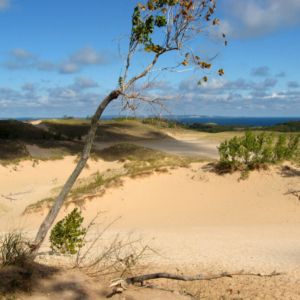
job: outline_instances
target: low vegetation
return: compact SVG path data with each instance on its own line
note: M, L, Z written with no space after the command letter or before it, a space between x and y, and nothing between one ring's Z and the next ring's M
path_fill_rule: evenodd
M108 170L101 173L97 172L85 180L78 180L72 189L66 199L66 204L70 201L75 201L90 194L102 195L107 188L118 186L121 184L121 178L124 176L130 176L134 177L138 174L142 174L154 170L158 171L167 167L178 166L187 166L191 163L205 161L201 159L192 157L180 157L155 150L131 144L120 143L96 152L90 158L96 160L100 158L106 161L116 161L125 162L124 167L117 171ZM54 191L54 196L39 201L28 206L24 213L29 213L44 208L50 207L54 202L61 189L60 187Z
M272 164L284 161L285 160L293 160L299 156L299 144L300 136L290 135L288 139L285 134L281 134L276 137L274 133L268 134L264 132L255 135L249 128L241 138L236 136L232 139L224 142L218 147L220 156L220 160L217 166L217 169L220 173L231 172L235 170L245 170L243 177L247 178L250 170L261 167L267 164Z
M287 121L289 122L279 123L273 126L267 126L262 129L266 131L283 132L300 132L300 121Z
M21 231L16 230L12 230L7 232L0 236L0 263L1 267L14 265L19 266L23 264L26 259L31 255L29 255L30 251L23 236Z
M81 217L81 211L78 212L78 208L76 208L62 220L56 223L55 227L51 231L50 237L51 249L54 251L58 251L63 254L67 253L72 254L76 254L80 248L84 246L83 236L86 234L86 228L81 227L83 221L83 217Z
M0 141L1 139L8 140L29 139L49 139L54 138L54 134L52 133L39 128L37 128L31 124L30 124L23 122L12 120L0 120Z
M193 123L191 124L184 124L183 127L185 129L203 132L212 133L216 133L230 131L244 131L248 129L249 127L250 126L240 125L221 125L209 123L205 124L201 123Z

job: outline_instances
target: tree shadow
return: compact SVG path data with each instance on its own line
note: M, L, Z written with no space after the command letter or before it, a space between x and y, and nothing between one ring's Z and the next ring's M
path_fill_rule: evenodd
M15 299L14 297L21 295L25 297L34 295L36 299L57 299L80 300L86 300L95 299L90 295L92 294L102 295L101 296L96 299L105 299L107 295L112 291L107 286L107 284L103 284L103 280L98 284L94 284L84 274L77 270L62 267L58 268L41 264L31 261L26 261L21 265L0 267L0 297L6 297L10 299ZM91 287L89 283L92 283Z
M31 292L34 279L37 276L42 279L46 278L50 279L52 275L59 271L56 268L38 264L30 260L25 261L21 262L17 265L12 265L4 266L0 267L0 295L15 294L15 293L26 292L26 293Z
M216 166L218 164L214 163L207 163L209 164L205 164L202 168L203 171L206 172L217 173Z
M277 173L283 177L286 178L299 177L300 180L300 170L294 168L290 166L281 166L283 167L279 167Z

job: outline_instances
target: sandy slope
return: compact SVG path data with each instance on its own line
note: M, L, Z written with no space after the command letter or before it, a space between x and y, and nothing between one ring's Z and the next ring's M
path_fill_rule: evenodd
M200 135L195 136L191 136L187 137L177 136L172 139L168 139L153 141L144 142L139 141L135 141L129 142L136 145L145 147L156 150L162 151L173 155L182 156L200 157L207 158L211 158L218 159L219 157L217 147L221 143L217 141L202 140ZM112 145L114 143L94 142L94 146L100 150Z
M231 175L219 176L214 173L211 164L199 163L187 168L168 169L167 173L154 172L150 177L125 178L122 187L107 190L104 196L86 201L82 208L86 224L99 211L108 211L105 215L107 222L121 216L123 217L108 230L107 236L120 232L125 234L130 230L135 229L136 233L145 235L145 241L149 241L150 245L159 250L163 257L156 258L155 263L162 269L178 268L185 273L199 273L210 270L219 271L234 271L242 269L258 272L271 272L275 269L288 274L269 281L260 281L252 279L237 282L248 286L253 291L261 291L265 295L273 295L261 299L300 299L300 238L300 200L292 194L283 195L289 188L299 188L299 180L300 170L292 166L290 170L282 171L281 167L273 167L270 171L252 172L248 181L238 181L240 174L236 173ZM53 188L63 184L75 166L74 157L70 156L61 161L40 162L34 166L32 162L23 162L16 165L0 166L0 175L1 195L30 191L31 193L8 196L17 199L11 201L2 196L0 200L0 226L5 229L12 221L16 224L26 223L26 228L33 236L47 211L20 217L26 206L50 195ZM120 168L122 164L115 162L109 163L101 161L97 162L89 161L89 169L85 169L80 177L86 177L98 170L102 171L107 169ZM60 219L73 208L72 204L67 210L63 209L57 219ZM224 279L223 284L228 286L228 282ZM46 244L43 251L48 249ZM261 287L261 282L266 284Z

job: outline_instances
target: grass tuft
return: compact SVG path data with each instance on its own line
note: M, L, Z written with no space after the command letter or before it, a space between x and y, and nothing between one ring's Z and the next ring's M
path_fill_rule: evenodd
M14 230L8 232L4 234L0 237L0 265L5 266L13 265L22 266L26 260L30 258L30 250L26 244L24 237L22 235L21 231Z

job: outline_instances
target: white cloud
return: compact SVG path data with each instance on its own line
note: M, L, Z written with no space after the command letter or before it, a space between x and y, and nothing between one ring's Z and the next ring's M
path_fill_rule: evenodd
M0 93L11 93L12 91L13 90L7 87L3 87L0 89Z
M213 78L209 81L207 83L203 82L200 88L198 84L194 77L190 77L185 79L180 83L179 88L179 92L183 93L191 91L202 91L202 93L209 94L219 94L227 90L234 91L243 90L247 90L250 88L250 84L245 81L245 80L241 78L234 81L230 81L227 79L223 77L219 78Z
M278 77L286 77L286 73L282 71L274 76Z
M10 55L19 60L23 60L25 61L29 60L36 59L36 55L32 55L32 54L26 51L22 48L15 48L10 51Z
M80 88L83 89L87 88L98 87L98 84L96 82L89 78L85 77L76 77L75 80L75 85Z
M62 98L73 98L77 96L77 94L74 90L68 89L67 89L63 91L62 92L59 96Z
M300 86L298 82L294 81L291 81L287 83L287 86L291 88L299 88Z
M249 75L255 76L259 76L266 77L270 75L270 68L266 66L261 66L263 67L254 68L251 70L251 74Z
M109 63L109 59L107 55L106 51L102 50L103 51L96 51L93 46L89 46L84 48L79 49L76 53L70 55L70 60L71 62L85 65L104 65Z
M49 102L47 97L43 96L37 99L37 101L38 103L43 104L48 104L48 102Z
M8 69L12 70L25 69L35 69L41 71L57 71L61 74L66 74L77 73L81 71L84 66L91 65L106 65L112 61L115 56L105 50L96 51L92 46L87 46L89 47L82 48L73 54L70 54L69 57L60 61L55 63L48 60L39 60L37 55L32 54L21 47L12 49L9 51L7 51L8 57L1 65Z
M11 4L11 0L0 0L0 11L1 11L5 10L9 8Z
M226 0L224 2L223 9L225 13L225 19L221 20L219 30L231 38L240 38L244 39L262 36L290 27L292 27L300 23L300 0Z
M81 70L79 66L76 64L71 62L65 61L61 63L59 67L59 73L64 74L76 73L80 71Z
M274 78L266 78L263 82L257 83L256 84L252 84L251 87L256 90L265 90L271 87L273 87L277 84L278 80Z
M4 66L4 67L11 70L22 69L30 68L35 60L37 59L37 55L32 54L20 47L21 48L14 48L9 51L8 52L9 58L1 64Z
M42 71L53 71L57 69L57 65L56 67L55 64L50 61L37 61L35 64L36 69Z
M28 83L30 82L27 83L22 86L23 91L24 90L26 90L33 91L35 89L35 85L32 83Z

